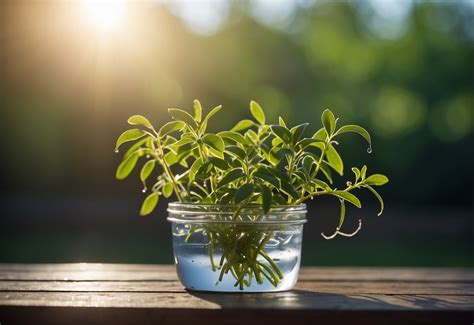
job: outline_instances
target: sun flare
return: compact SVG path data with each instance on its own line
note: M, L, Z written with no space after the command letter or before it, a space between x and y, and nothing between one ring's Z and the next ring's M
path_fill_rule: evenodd
M95 24L100 30L105 31L109 31L117 28L123 20L125 14L126 0L82 0L84 7L86 13L91 22Z

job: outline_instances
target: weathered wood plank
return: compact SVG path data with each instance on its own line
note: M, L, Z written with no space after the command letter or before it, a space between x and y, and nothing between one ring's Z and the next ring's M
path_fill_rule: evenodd
M160 270L164 272L174 270L174 265L150 264L126 264L104 263L36 263L32 264L14 263L0 263L0 272L9 271L32 271L36 272L41 271L41 272L50 271L155 271Z
M15 280L30 281L86 281L90 280L103 281L177 281L177 276L175 271L162 272L158 271L138 271L134 272L122 271L55 271L21 272L16 271L12 272L0 272L0 280L9 281Z
M77 264L0 264L0 280L39 280L50 281L73 280L132 281L170 281L178 279L173 265L134 265L112 264L95 264L79 263ZM465 268L402 268L358 267L304 267L300 273L300 281L376 281L444 281L451 282L455 281L464 282L469 281L474 283L474 270Z
M305 267L301 269L300 276L301 281L310 280L339 281L343 280L362 281L462 281L474 281L474 269L466 268L427 268L405 267Z
M474 297L474 283L446 282L425 282L421 283L413 282L360 282L354 281L336 282L332 281L328 282L324 281L306 281L304 282L299 282L296 287L298 289L321 293L369 294L388 294L421 295L425 294L434 295L470 295ZM105 282L95 281L0 281L0 291L4 292L9 291L13 291L18 292L23 291L27 292L42 291L85 292L186 292L178 281L144 281L140 282L110 281Z
M192 323L196 325L214 323L238 324L257 322L270 322L274 325L293 323L304 323L309 324L335 322L353 324L397 324L401 323L444 324L472 323L474 307L474 273L472 269L449 268L415 268L319 267L303 268L296 289L288 292L257 294L227 294L186 292L179 283L173 266L105 264L40 264L36 265L0 264L0 323L22 323L91 324L144 324L148 323L173 324Z
M385 295L318 293L301 290L295 290L287 292L255 294L241 294L189 293L170 293L156 292L152 293L120 292L0 292L0 306L31 306L54 307L91 307L114 308L123 307L146 308L201 309L279 309L297 310L301 309L322 310L384 311L407 310L430 310L434 311L461 310L470 311L474 310L474 304L472 296L456 295Z

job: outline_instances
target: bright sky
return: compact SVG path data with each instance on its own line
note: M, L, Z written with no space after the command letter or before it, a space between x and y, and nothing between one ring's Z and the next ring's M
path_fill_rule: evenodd
M192 32L203 35L211 35L217 32L228 20L231 7L236 4L236 0L151 0L149 4L164 4L177 16L181 18L185 24ZM413 0L370 0L366 2L349 2L354 5L358 5L362 14L366 16L368 25L379 36L389 38L396 38L403 34L405 20L409 15L413 5ZM272 28L284 29L291 23L296 12L326 1L318 0L249 0L248 10L257 21ZM141 3L133 0L81 0L86 14L91 23L96 25L101 32L109 32L119 28L123 24L127 9L127 3Z

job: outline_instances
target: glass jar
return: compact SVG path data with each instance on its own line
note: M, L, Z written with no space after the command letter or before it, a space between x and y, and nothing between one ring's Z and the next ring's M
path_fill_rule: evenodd
M214 205L183 203L170 203L168 210L169 214L168 219L172 224L173 246L175 263L180 281L187 289L202 291L237 292L264 292L289 290L293 288L297 280L300 266L303 225L306 221L306 205L272 207L268 213L263 213L262 206L254 205L242 207L230 205Z

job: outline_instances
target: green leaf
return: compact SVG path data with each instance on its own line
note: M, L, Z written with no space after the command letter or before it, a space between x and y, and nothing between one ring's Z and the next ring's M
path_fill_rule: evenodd
M312 138L315 139L321 140L323 143L326 140L328 135L325 128L321 128L316 132L315 133Z
M252 184L246 184L237 189L237 190L234 196L235 202L235 203L239 203L250 197L253 194L254 190L254 185Z
M259 179L267 182L274 186L274 187L278 189L280 186L280 182L278 178L273 175L261 171L257 171L252 174L255 177L259 178Z
M142 207L141 205L140 215L143 216L150 214L155 208L158 202L159 196L157 192L153 192L147 196L143 202Z
M152 125L147 118L144 117L140 115L133 115L126 121L131 125L142 125L152 130L154 130L154 129Z
M378 214L379 217L383 212L384 210L384 202L382 198L378 192L375 189L368 185L364 186L369 189L377 199L379 201L380 205L380 210Z
M306 138L297 142L296 147L301 149L302 150L303 150L309 146L317 143L320 144L324 145L324 141L322 140L310 138Z
M322 123L328 135L333 135L334 131L335 131L336 123L334 115L329 109L324 110L324 111L322 115Z
M289 144L292 142L292 136L289 130L286 128L279 125L272 125L271 127L271 131L283 141L284 143Z
M240 121L230 130L236 132L244 130L249 128L255 125L256 124L252 121L247 119L245 119Z
M215 148L209 147L208 148L209 152L211 157L215 157L218 158L223 159L225 158L224 153L223 151L219 151L214 149Z
M345 200L340 200L340 218L338 226L339 230L342 226L345 218L346 207L345 206Z
M356 182L360 179L361 173L359 169L355 167L352 167L352 170L355 176L355 182Z
M302 159L301 164L302 168L304 172L308 175L310 174L313 165L314 165L312 157L306 156Z
M141 138L147 134L142 130L138 129L131 129L122 133L117 140L116 143L115 149L118 150L118 149L123 143L136 140Z
M206 122L219 111L221 110L222 106L223 105L219 105L219 106L214 107L207 115L205 118L204 122Z
M264 185L260 185L261 192L262 196L262 203L264 212L266 213L270 210L272 203L272 193L268 187Z
M223 142L222 138L217 135L213 134L206 134L202 139L205 144L217 151L221 152L222 153L224 151L225 147L224 140Z
M208 113L204 119L204 120L201 125L200 130L202 132L204 132L206 130L208 122L209 122L210 118L216 114L217 112L221 110L222 106L220 105L216 107L215 107Z
M124 157L124 159L128 157L136 151L139 150L150 150L151 152L151 149L145 148L140 148L144 145L146 146L150 146L150 144L146 143L149 140L153 140L148 136L147 136L136 142L131 146L129 148L125 153L123 159Z
M279 118L279 125L283 127L287 128L287 126L282 117L280 115Z
M269 152L264 154L265 157L271 165L275 166L276 167L279 163L281 159L281 157L278 157L276 154L276 150L277 152L278 148L274 148Z
M181 138L180 140L176 142L169 146L169 149L173 151L177 152L183 147L186 145L188 145L189 149L192 145L190 144L195 142L195 140L194 139L188 138Z
M264 125L265 123L265 116L263 110L260 105L256 102L252 100L250 103L250 109L252 116L261 124L259 125Z
M326 191L332 191L331 187L325 182L321 180L315 179L313 182L315 186L320 188Z
M276 204L285 205L287 204L287 202L283 196L282 194L278 193L273 193L273 200Z
M320 157L310 152L306 152L307 156L312 158L316 165L319 165L320 171L321 170L331 184L332 182L332 175L331 170L324 160L320 165L319 164L319 161Z
M159 131L159 135L162 137L166 135L175 131L181 130L185 125L184 122L180 121L170 121L172 122L168 122L161 127Z
M233 202L233 200L236 189L232 188L228 188L224 193L221 198L221 202L219 203L226 204L232 204Z
M323 173L331 185L333 182L333 180L331 170L324 162L321 165L320 169Z
M364 184L378 186L384 185L384 184L388 183L389 180L388 179L385 175L379 174L373 174L365 179Z
M263 143L264 145L266 138L267 140L270 136L269 131L270 133L270 127L267 125L265 125L261 127L261 131L259 133L258 138L262 145Z
M172 195L173 191L173 186L172 182L168 182L163 185L162 190L163 195L165 198L169 198Z
M300 124L292 128L291 129L290 131L292 135L293 141L295 144L300 140L303 135L305 130L309 124L310 123L302 123L304 124Z
M224 171L228 169L229 168L229 164L223 159L215 157L210 157L209 160L212 165L219 169Z
M293 172L293 174L300 182L300 184L306 183L307 182L309 178L308 175L301 170L297 170Z
M280 179L281 183L281 190L282 190L289 195L294 198L298 198L299 195L298 194L295 190L293 186L291 183L286 181L287 180Z
M202 107L200 102L198 101L200 100L195 99L194 101L194 105L195 119L196 121L201 122L202 116Z
M278 165L279 162L286 156L293 156L293 151L290 149L277 147L272 149L266 157L273 165Z
M251 129L248 129L245 133L244 137L247 139L249 139L248 143L257 143L258 139L258 136L256 132Z
M272 140L271 144L273 147L277 147L284 142L280 139L282 138L276 137L275 136Z
M351 203L356 206L356 207L361 208L361 203L359 199L354 195L351 193L344 191L335 191L331 193L329 194L331 194L339 197Z
M224 132L219 132L218 134L221 138L230 139L236 142L236 143L245 144L246 142L245 138L241 134L237 132L227 131L222 131Z
M122 161L119 165L116 171L116 178L120 180L125 179L132 171L136 164L139 157L139 153L134 153Z
M175 120L181 121L185 123L190 127L195 130L197 129L197 125L196 122L192 116L187 112L183 110L175 108L171 108L167 110Z
M203 164L202 160L200 158L196 160L195 160L190 169L189 174L189 182L192 183L195 179L196 175Z
M317 148L321 150L321 153L326 150L326 146L325 142L324 142L318 141L320 142L313 142L308 146Z
M140 180L143 182L145 182L148 178L155 167L156 163L156 161L154 160L148 160L143 166L140 173Z
M369 148L371 148L372 144L371 143L371 137L368 131L362 127L361 127L357 125L345 125L340 128L335 134L336 135L342 134L350 132L357 133L361 135L367 142L369 144Z
M225 148L225 152L233 156L242 160L244 160L246 156L246 152L242 149L240 147L234 146L228 146Z
M336 150L333 146L334 145L329 145L326 152L326 156L329 166L333 168L338 174L342 176L343 174L343 162L340 156Z
M162 146L165 147L169 148L177 142L177 139L170 135L167 135L163 142L162 141Z
M217 185L218 188L229 183L234 181L245 176L241 168L234 168L224 175Z
M281 159L285 157L286 156L293 156L294 154L294 153L291 149L283 148L276 148L275 152L273 152L273 154ZM272 148L272 150L271 153L273 150Z
M167 165L170 166L171 166L179 162L179 158L177 154L176 154L171 151L167 153L166 153L164 157L164 159Z
M367 167L365 164L361 169L361 179L364 180L365 180L366 177Z

